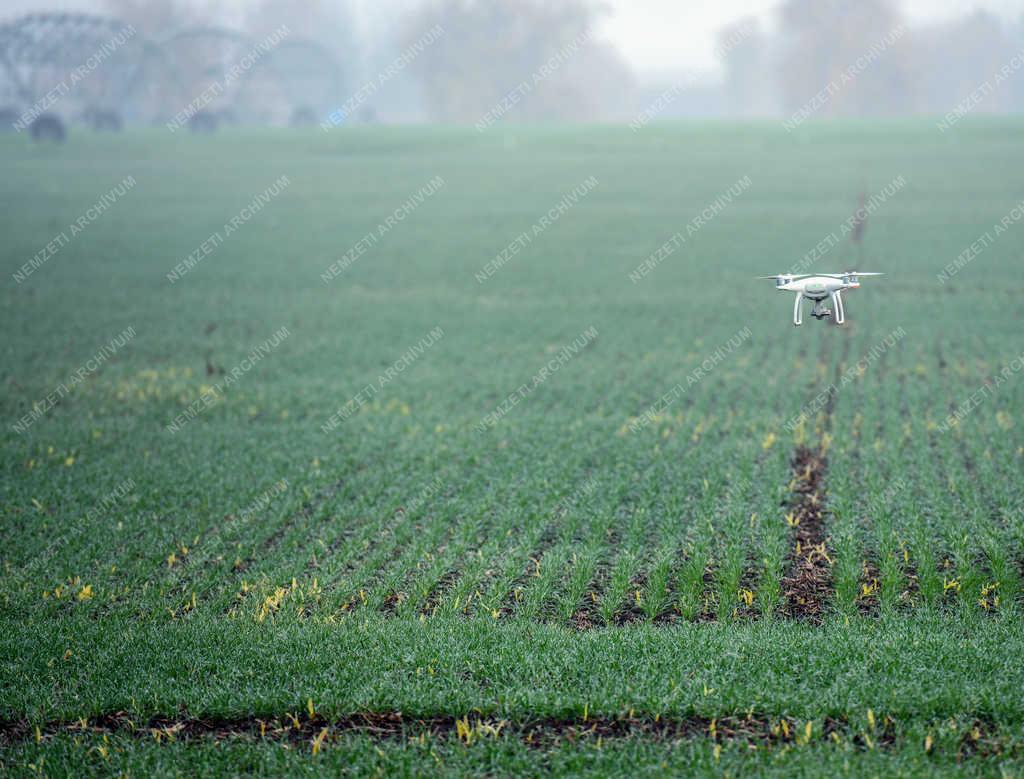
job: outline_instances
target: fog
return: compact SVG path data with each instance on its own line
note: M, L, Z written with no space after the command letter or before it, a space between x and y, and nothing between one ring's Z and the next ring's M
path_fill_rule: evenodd
M986 6L916 0L731 0L711 6L648 0L606 2L517 0L261 0L221 3L204 0L101 0L55 3L6 1L0 20L0 108L6 117L32 117L47 109L68 121L84 121L210 129L221 123L335 126L364 123L457 123L481 125L546 121L639 123L685 117L766 117L797 123L809 118L1020 113L1024 107L1024 4L993 0Z

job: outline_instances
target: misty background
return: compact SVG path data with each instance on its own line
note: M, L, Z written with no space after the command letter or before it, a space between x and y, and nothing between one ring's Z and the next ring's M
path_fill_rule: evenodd
M115 113L127 123L160 124L200 112L224 121L269 125L433 122L454 123L557 121L613 122L690 117L841 117L945 115L965 105L974 115L1024 112L1024 3L995 0L971 5L935 0L726 0L711 7L652 0L605 2L578 0L259 0L228 2L205 0L100 0L54 3L8 0L0 13L0 110L17 117L39 102L103 41L101 32L69 32L71 22L40 21L42 12L83 13L109 17L137 31L51 109L70 120L99 110ZM240 79L225 78L232 66L248 56L252 64ZM213 83L224 87L208 99L197 100Z

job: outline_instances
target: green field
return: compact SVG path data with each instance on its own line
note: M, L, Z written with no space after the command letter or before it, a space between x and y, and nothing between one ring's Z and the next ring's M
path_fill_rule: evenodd
M35 146L22 136L0 136L3 324L0 771L6 774L426 773L1008 775L1024 773L1024 386L1021 300L1023 123L974 120L942 133L930 122L806 124L789 134L776 124L709 123L628 128L470 129L377 128L188 136L156 131L104 136L75 133L64 147ZM794 329L791 298L753 276L799 269L886 271L847 297L845 326L810 318ZM890 190L873 204L860 247L844 229L859 200Z

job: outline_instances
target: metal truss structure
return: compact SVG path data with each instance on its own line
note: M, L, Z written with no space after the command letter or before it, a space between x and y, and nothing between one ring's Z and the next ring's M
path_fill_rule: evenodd
M331 53L315 41L284 38L269 45L233 30L216 27L185 28L156 41L145 38L131 26L115 18L81 13L32 13L0 26L0 121L8 130L12 117L32 120L45 113L59 117L64 122L85 124L96 129L117 129L123 124L150 125L201 114L207 128L222 122L275 125L310 123L322 118L337 104L341 90L340 68Z

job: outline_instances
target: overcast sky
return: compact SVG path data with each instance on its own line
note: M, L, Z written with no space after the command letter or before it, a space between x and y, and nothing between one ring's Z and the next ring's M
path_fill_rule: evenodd
M643 75L680 71L713 72L719 66L713 53L717 31L730 22L751 14L760 16L767 26L778 0L604 0L610 11L601 26L601 36L618 47L637 73ZM933 22L964 14L977 7L989 10L1009 20L1018 20L1024 13L1024 0L902 0L900 5L911 22ZM0 18L29 10L81 10L96 6L91 0L0 0ZM383 7L394 9L391 18L399 17L403 11L420 0L353 0L355 5L375 9L379 15ZM226 6L244 7L245 0L224 0Z
M612 12L602 26L603 37L615 43L638 73L646 73L677 70L709 71L717 69L714 47L718 30L736 19L749 15L759 16L766 26L771 23L772 11L778 4L778 0L605 0ZM1024 12L1024 0L903 0L899 5L910 22L934 22L966 14L973 9L985 9L1011 20L1018 20Z

